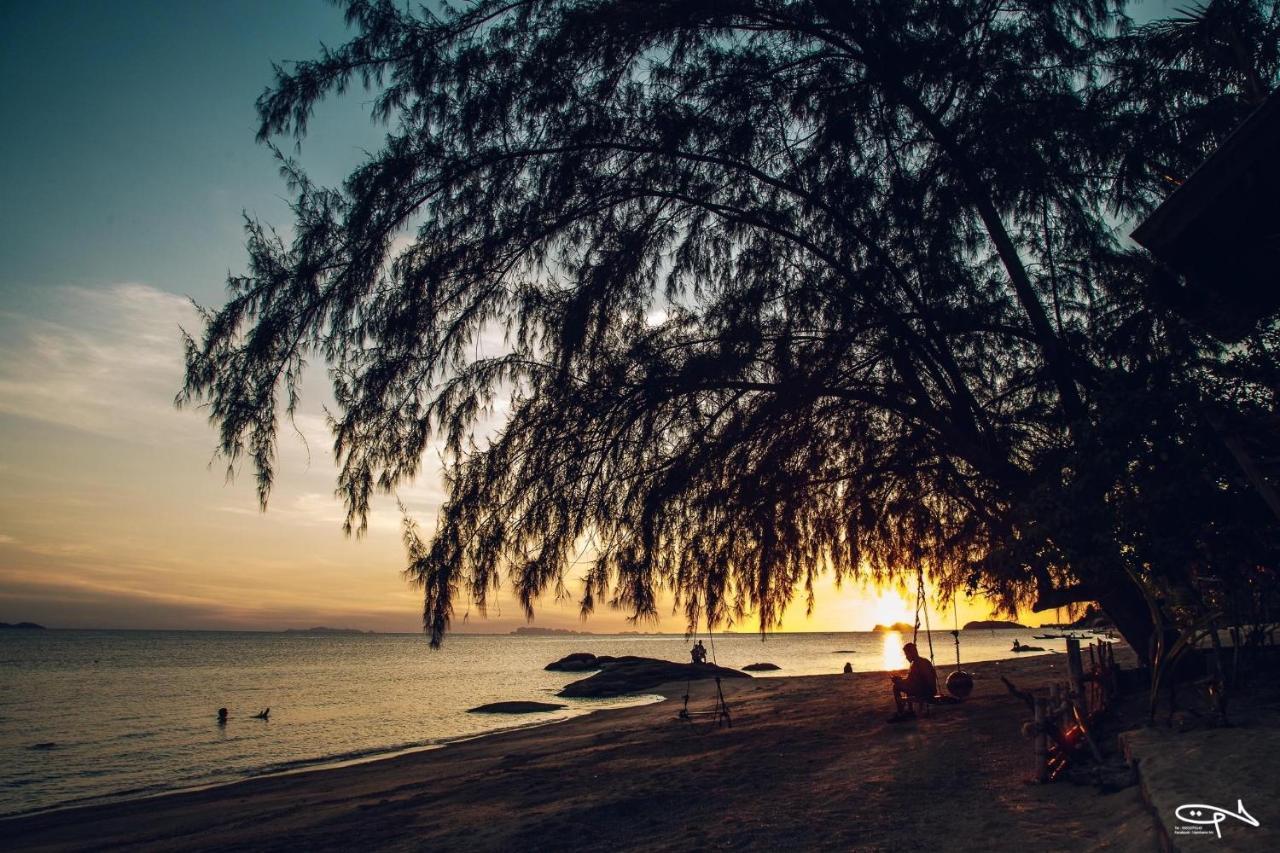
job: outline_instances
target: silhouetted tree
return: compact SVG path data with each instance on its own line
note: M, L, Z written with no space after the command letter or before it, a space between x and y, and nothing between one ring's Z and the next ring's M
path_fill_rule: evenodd
M764 628L821 572L886 579L925 568L946 595L980 590L1007 607L1098 600L1141 654L1152 625L1142 585L1164 565L1147 557L1146 471L1169 435L1178 458L1239 498L1217 455L1180 442L1205 384L1195 366L1223 353L1151 315L1142 302L1143 261L1118 242L1114 215L1151 206L1159 186L1124 171L1143 158L1142 88L1128 74L1145 48L1112 1L991 2L984 0L483 0L439 15L382 2L346 2L353 40L286 70L260 100L261 138L303 133L316 102L357 82L376 92L372 113L391 127L384 146L335 190L316 186L287 158L283 169L297 192L291 238L249 223L250 267L189 349L185 400L207 401L230 464L249 456L266 505L280 407L292 412L305 359L318 355L329 365L338 406L333 423L348 530L362 531L371 496L415 476L433 439L447 446L449 499L429 539L407 521L408 576L425 590L424 624L438 644L461 597L481 609L505 574L528 610L545 590L562 591L569 564L585 560L584 613L605 599L639 617L653 616L659 590L671 590L689 618L735 619L754 611ZM472 444L476 422L497 408L506 418L492 438Z
M1120 165L1114 200L1123 211L1144 210L1147 202L1184 181L1242 120L1272 92L1280 64L1280 16L1275 3L1252 0L1215 0L1189 6L1168 19L1158 20L1115 37L1109 49L1111 84L1107 90L1117 96L1112 118L1119 131Z

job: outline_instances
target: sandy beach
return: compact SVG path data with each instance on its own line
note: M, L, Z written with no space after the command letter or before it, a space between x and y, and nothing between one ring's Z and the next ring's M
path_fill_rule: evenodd
M977 677L976 692L965 704L935 708L927 718L892 726L884 722L892 709L884 673L757 679L724 683L735 721L731 730L676 721L685 685L667 687L668 701L474 739L439 749L343 767L272 777L150 799L40 814L0 822L8 850L145 849L149 850L322 849L403 850L651 850L768 849L877 851L910 850L1157 850L1153 820L1134 786L1105 796L1089 786L1029 784L1032 747L1017 733L1027 709L1005 691L1000 674L1028 687L1062 677L1061 654L969 665ZM711 708L713 686L694 683L691 708Z

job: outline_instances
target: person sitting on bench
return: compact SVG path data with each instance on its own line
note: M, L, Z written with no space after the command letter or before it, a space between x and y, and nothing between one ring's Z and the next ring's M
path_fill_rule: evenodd
M911 701L931 700L937 693L936 672L930 660L920 656L915 643L907 643L903 648L904 655L911 665L906 676L892 675L891 679L896 711L890 722L914 718L916 714L908 707Z

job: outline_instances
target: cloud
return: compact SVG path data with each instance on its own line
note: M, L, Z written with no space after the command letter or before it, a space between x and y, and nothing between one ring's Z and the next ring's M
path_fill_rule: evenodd
M174 558L161 562L130 559L127 565L110 565L98 559L79 561L30 552L0 556L0 621L31 621L62 628L124 627L143 628L275 629L321 625L413 632L420 630L420 596L401 583L396 572L368 574L346 559L325 560L321 555L309 555L304 584L293 563L266 559L229 561L231 565L196 571L189 561ZM520 608L502 598L494 602L488 619L473 613L454 627L460 632L504 632L525 623ZM581 628L575 606L547 599L539 609L537 624L552 627ZM622 618L604 612L592 620L588 630L607 631L626 627Z
M52 317L37 317L14 312L0 312L0 411L118 438L152 439L177 432L193 435L201 428L200 418L173 410L172 401L181 384L183 369L179 326L195 327L196 310L183 298L143 284L121 284L105 289L62 287L54 293Z
M0 507L5 513L0 558L0 617L73 625L269 627L296 623L416 628L421 599L403 583L398 497L429 533L444 497L436 445L427 450L417 482L400 485L395 496L377 495L372 503L369 537L358 543L342 538L343 505L334 494L333 440L320 405L328 398L323 365L314 365L306 380L307 409L280 430L280 464L269 512L261 517L251 489L222 490L219 465L205 469L216 439L200 412L174 410L172 401L183 380L180 328L198 329L197 313L184 298L147 285L121 284L106 288L61 287L40 295L40 308L0 309L0 437L19 448L0 465ZM481 443L507 418L510 401L502 395L476 430ZM501 351L501 334L488 328L476 351L482 355ZM516 625L524 619L506 594L497 596ZM495 630L498 622L473 621L473 630ZM104 450L101 436L122 442ZM72 428L75 432L47 429L44 423Z
M443 487L432 470L420 475L418 482L398 488L394 497L378 495L373 498L368 516L368 528L370 532L387 531L398 537L402 525L403 517L395 499L403 503L415 519L431 528L435 515L446 498ZM304 527L319 527L335 530L341 527L345 520L345 508L339 497L330 492L304 491L296 494L284 495L273 498L265 517L273 523L280 523ZM262 514L257 506L236 503L217 506L216 511L242 516L258 516Z
M199 314L186 298L145 284L127 283L104 288L64 286L55 290L43 314L0 311L0 412L73 428L90 433L153 445L198 445L210 456L217 440L201 410L177 410L172 403L183 382L185 368L180 329L199 333ZM330 474L333 440L321 407L328 398L322 364L312 367L304 381L309 407L280 429L281 470L318 468Z
M285 500L272 500L266 517L274 523L285 523L307 527L313 526L334 529L340 528L345 519L345 508L332 493L304 492ZM398 529L400 518L385 510L371 510L369 520L370 529ZM234 504L217 507L219 511L240 515L255 516L260 514L258 509Z

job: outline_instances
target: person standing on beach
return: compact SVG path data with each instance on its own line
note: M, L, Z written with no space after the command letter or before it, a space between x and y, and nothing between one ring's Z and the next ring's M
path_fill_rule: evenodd
M910 665L906 677L895 675L891 676L896 712L889 722L895 722L916 717L914 713L907 704L910 698L923 699L932 698L937 692L936 671L930 660L920 656L915 643L906 643L903 648L904 654Z

